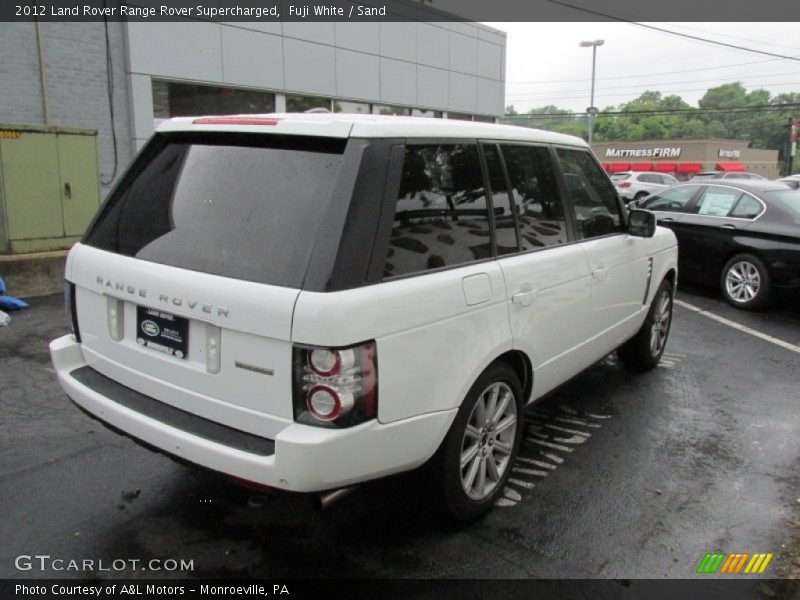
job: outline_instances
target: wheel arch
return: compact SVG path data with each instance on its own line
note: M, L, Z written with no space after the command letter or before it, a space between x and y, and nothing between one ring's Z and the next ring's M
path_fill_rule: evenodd
M500 362L504 363L514 370L520 379L520 383L523 391L523 406L529 403L532 395L534 374L531 359L524 351L517 349L510 349L502 352L487 361L483 368L472 378L461 397L458 404L455 408L460 408L464 401L469 390L480 377L489 369L494 365ZM431 453L434 456L439 450L446 437L449 430L452 426L452 421L449 426L442 432L441 437L436 446L436 450Z
M734 245L728 252L724 254L720 264L718 266L717 280L724 275L724 270L730 260L739 255L752 255L758 258L764 264L769 272L770 266L764 255L763 255L758 247L751 246Z
M522 387L523 397L523 404L527 404L530 401L533 388L533 373L532 362L525 352L517 349L512 349L500 355L490 362L484 371L497 362L504 362L510 366L518 375Z
M662 280L669 280L673 287L673 292L677 289L677 271L674 267L670 267L665 274Z

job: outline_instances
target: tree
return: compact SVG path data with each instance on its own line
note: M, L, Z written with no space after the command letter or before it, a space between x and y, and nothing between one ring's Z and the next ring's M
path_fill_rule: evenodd
M632 101L613 107L607 107L598 113L594 126L594 140L599 141L633 141L655 139L718 138L747 140L752 147L785 150L788 138L786 126L789 118L800 113L796 107L800 102L800 92L781 93L772 98L769 90L759 89L748 91L740 81L709 88L698 104L699 108L690 105L677 95L664 96L657 90L648 90ZM548 105L529 110L535 118L513 118L518 115L513 106L508 107L506 122L587 137L587 115ZM775 111L763 111L763 106L775 106ZM758 110L746 111L747 107L759 107Z

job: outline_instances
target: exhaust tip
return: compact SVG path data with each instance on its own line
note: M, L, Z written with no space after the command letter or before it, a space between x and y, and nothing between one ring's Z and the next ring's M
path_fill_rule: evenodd
M320 510L325 510L335 504L342 499L350 495L358 486L351 486L327 492L317 495L315 499L316 507Z

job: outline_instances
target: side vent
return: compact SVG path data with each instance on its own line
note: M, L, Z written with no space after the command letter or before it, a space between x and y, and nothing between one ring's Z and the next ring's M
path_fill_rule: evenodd
M648 267L646 285L642 305L646 305L649 295L649 291L651 286L653 270L653 259L651 256L648 260Z

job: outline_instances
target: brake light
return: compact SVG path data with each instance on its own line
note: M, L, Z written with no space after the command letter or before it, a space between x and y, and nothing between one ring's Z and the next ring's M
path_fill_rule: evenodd
M348 427L377 417L377 372L375 342L371 341L353 347L335 348L296 346L293 351L293 399L295 420L302 423L332 427Z
M624 181L618 184L619 189L620 188L629 188L631 187L631 183L627 181Z
M276 118L258 117L203 117L192 120L192 124L201 125L277 125L281 119Z

